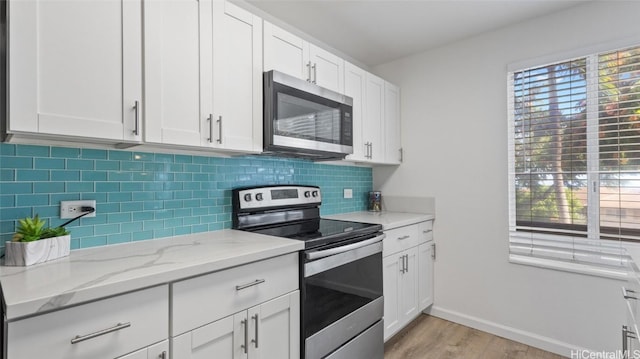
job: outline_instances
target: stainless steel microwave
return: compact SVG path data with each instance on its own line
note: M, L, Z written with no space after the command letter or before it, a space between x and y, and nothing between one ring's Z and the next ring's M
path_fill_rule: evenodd
M353 153L353 102L352 98L280 72L272 70L264 73L264 153L269 154L308 158L320 160L342 159L347 155Z

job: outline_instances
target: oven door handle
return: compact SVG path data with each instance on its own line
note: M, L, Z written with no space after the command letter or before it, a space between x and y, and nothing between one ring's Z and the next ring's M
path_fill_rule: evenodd
M337 254L350 251L359 248L363 247L382 241L387 235L383 234L370 239L359 242L347 245L329 249L325 250L320 250L312 252L306 253L307 260L313 260L326 257Z

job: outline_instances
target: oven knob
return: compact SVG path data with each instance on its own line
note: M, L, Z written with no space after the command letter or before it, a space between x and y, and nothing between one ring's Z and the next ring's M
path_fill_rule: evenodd
M304 194L305 198L309 198L311 194L310 191L305 191Z
M313 197L318 197L318 193L319 195L318 191L313 191L312 194Z
M248 193L244 195L244 199L246 202L250 202L251 200L251 195L252 194Z
M255 199L258 201L262 201L263 200L263 196L262 193L258 193L255 195Z

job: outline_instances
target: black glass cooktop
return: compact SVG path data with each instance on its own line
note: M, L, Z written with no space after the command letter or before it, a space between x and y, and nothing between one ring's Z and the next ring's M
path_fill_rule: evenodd
M358 237L372 234L382 230L382 226L377 224L344 221L325 219L312 219L310 220L300 221L287 224L280 224L276 226L265 227L251 230L252 232L281 237L305 241L305 249L331 244Z

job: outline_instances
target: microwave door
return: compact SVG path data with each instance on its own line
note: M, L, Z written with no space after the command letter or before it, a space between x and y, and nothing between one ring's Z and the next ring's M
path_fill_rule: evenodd
M347 143L344 138L345 118L344 105L317 96L284 86L276 86L281 90L274 93L273 115L271 124L273 135L273 144L277 146L340 153L352 153L352 148L351 138ZM351 128L347 133L351 134Z

